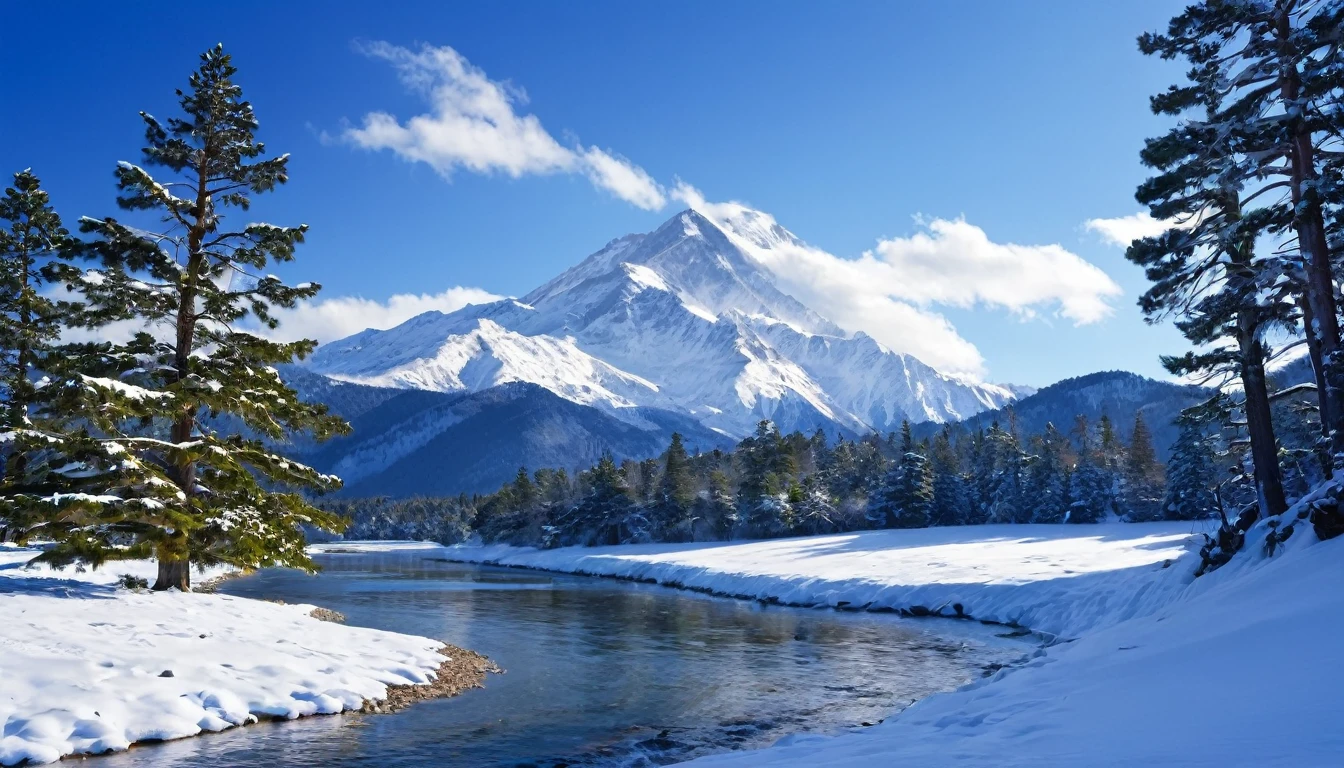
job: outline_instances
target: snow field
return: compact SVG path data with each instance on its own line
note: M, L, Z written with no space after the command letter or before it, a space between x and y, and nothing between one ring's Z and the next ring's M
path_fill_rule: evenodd
M180 738L248 723L262 717L288 718L358 709L365 699L384 699L388 685L428 683L445 658L437 651L443 644L430 639L322 622L307 616L314 606L279 604L213 594L136 592L114 586L123 572L153 578L153 563L111 563L101 570L81 573L22 566L35 552L6 547L0 552L0 765L53 762L67 755L123 750L138 741Z

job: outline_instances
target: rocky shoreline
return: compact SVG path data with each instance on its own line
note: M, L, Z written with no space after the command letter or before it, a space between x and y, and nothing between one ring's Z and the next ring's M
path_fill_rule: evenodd
M503 674L503 670L487 657L473 651L446 644L440 651L446 658L439 667L433 681L426 684L402 685L389 685L384 700L366 700L359 712L377 714L389 714L401 711L418 702L438 698L449 698L475 688L483 688L487 674Z

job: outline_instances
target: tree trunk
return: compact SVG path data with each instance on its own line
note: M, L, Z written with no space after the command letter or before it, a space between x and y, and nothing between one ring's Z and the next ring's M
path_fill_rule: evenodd
M1338 384L1338 376L1333 374L1334 359L1341 343L1331 266L1323 214L1318 192L1307 193L1319 181L1312 132L1301 113L1290 119L1291 146L1286 158L1290 165L1290 196L1293 207L1293 227L1297 234L1305 272L1305 303L1310 315L1304 310L1304 328L1316 373L1323 431L1330 437L1331 451L1336 454L1344 451L1344 391ZM1275 20L1275 34L1280 45L1279 76L1280 98L1291 116L1299 107L1302 85L1297 66L1297 54L1290 41L1292 30L1289 4L1282 4Z
M1258 335L1258 322L1250 313L1241 312L1238 319L1238 339L1241 356L1241 379L1244 391L1247 426L1250 439L1259 510L1262 518L1281 514L1286 511L1287 506L1278 459L1277 443L1273 427L1264 366L1264 350Z
M158 562L158 570L157 579L152 588L156 591L162 591L173 588L186 592L191 591L190 578L190 561L186 559L168 560L160 558Z
M158 572L156 581L152 587L156 592L174 588L186 592L191 591L190 578L190 558L186 534L172 534L159 542L156 549Z

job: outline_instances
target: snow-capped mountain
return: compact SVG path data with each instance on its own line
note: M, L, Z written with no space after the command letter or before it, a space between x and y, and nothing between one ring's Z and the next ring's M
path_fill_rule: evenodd
M901 421L955 421L1011 401L1016 396L1008 388L968 382L941 374L913 357L891 351L863 333L849 334L781 290L755 251L800 241L777 224L744 215L720 222L728 231L689 209L648 234L623 236L522 298L466 307L450 314L428 312L386 331L368 330L320 348L309 364L312 370L342 381L445 392L476 391L515 381L531 382L573 402L602 408L619 417L638 422L640 407L683 412L724 435L744 437L762 417L774 420L783 430L826 428L855 433L890 430Z

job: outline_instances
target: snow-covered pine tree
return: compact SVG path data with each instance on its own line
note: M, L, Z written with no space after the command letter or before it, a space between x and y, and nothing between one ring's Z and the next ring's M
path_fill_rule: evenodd
M1205 423L1193 414L1183 414L1178 420L1179 432L1167 464L1165 496L1162 507L1162 517L1171 520L1192 520L1210 517L1217 507L1212 489L1219 480L1214 464L1214 455Z
M783 535L793 526L792 511L787 494L789 483L795 473L795 465L791 456L785 449L782 437L774 424L763 419L757 426L755 434L742 442L737 450L742 466L742 477L738 495L738 515L742 535L753 537L767 537Z
M1027 479L1032 459L1022 450L1015 432L1001 428L995 423L986 433L986 440L992 446L991 451L995 459L990 482L990 505L988 509L987 522L998 523L1027 523L1030 518L1029 500L1026 495Z
M1035 441L1036 457L1031 465L1028 477L1029 521L1039 523L1056 523L1063 522L1070 508L1069 492L1070 488L1069 465L1067 438L1055 428L1052 423L1047 423L1044 433Z
M1234 379L1239 380L1263 516L1280 514L1286 507L1265 371L1269 350L1265 335L1288 327L1295 321L1292 297L1286 295L1280 260L1257 253L1257 244L1266 233L1283 226L1283 211L1276 205L1247 206L1246 185L1254 182L1257 164L1246 156L1250 142L1240 121L1226 116L1223 101L1228 92L1218 60L1220 47L1207 45L1208 20L1196 22L1184 16L1173 22L1173 36L1145 36L1140 43L1146 52L1186 56L1194 65L1189 86L1173 88L1151 99L1154 112L1184 118L1164 135L1147 141L1140 159L1159 172L1139 187L1136 197L1156 218L1176 224L1162 234L1135 240L1126 257L1143 268L1152 285L1140 299L1140 305L1150 322L1169 317L1198 350L1161 358L1165 367L1173 373L1220 387ZM1234 13L1220 23L1236 24Z
M565 516L562 525L566 533L566 543L611 545L643 539L647 534L646 518L630 500L627 481L610 453L605 453L594 467L584 474L585 494Z
M830 494L828 485L820 474L812 474L805 478L799 486L798 498L794 503L795 533L803 535L813 535L837 532L841 530L835 500Z
M691 510L696 498L694 473L680 433L673 432L668 450L667 450L659 488L654 506L654 518L665 540L690 540L692 534L689 529Z
M1139 41L1141 50L1167 58L1183 58L1191 62L1191 85L1174 87L1154 100L1154 107L1167 112L1195 103L1216 109L1203 124L1191 124L1196 131L1211 131L1218 140L1203 142L1218 150L1228 142L1239 161L1222 165L1222 184L1242 194L1241 205L1253 199L1271 211L1275 229L1290 229L1296 241L1298 258L1286 258L1278 262L1296 290L1304 331L1317 381L1323 428L1331 435L1335 453L1344 449L1344 361L1334 360L1340 345L1340 329L1323 207L1335 182L1326 171L1342 140L1335 120L1343 63L1339 53L1344 31L1344 4L1336 2L1201 0L1171 20L1166 34L1144 34Z
M60 399L89 394L51 369L60 358L50 353L60 334L62 315L75 309L47 298L43 290L59 279L55 263L69 234L31 169L14 173L14 182L0 198L0 453L4 460L4 475L0 482L0 544L9 539L24 540L31 529L48 521L57 510L55 496L62 493L67 500L61 507L76 506L79 488L94 463L115 464L114 457L98 450L99 445L71 434L70 419L54 407ZM86 452L89 464L81 464L72 454ZM35 377L44 376L41 387Z
M883 527L892 528L915 528L929 525L933 494L932 479L928 460L915 445L908 420L903 422L900 435L899 455L883 479L881 487L869 500L869 519Z
M251 104L243 99L230 56L218 46L205 52L185 91L177 91L182 115L163 122L142 112L146 130L145 164L164 171L161 179L137 165L122 161L116 170L121 209L155 213L160 223L153 231L110 218L82 220L80 230L90 237L81 250L99 265L65 280L88 304L83 324L93 326L117 320L139 321L148 328L128 343L92 350L72 361L111 404L95 424L98 439L125 452L125 476L107 485L92 516L48 529L64 542L46 555L56 562L109 555L110 536L130 529L140 543L152 545L159 567L155 589L190 588L190 565L225 562L246 568L277 565L312 569L300 525L338 531L342 520L309 504L301 491L337 489L339 481L276 453L270 442L307 430L320 440L349 429L322 405L303 402L272 367L308 355L316 342L278 343L237 327L248 316L270 330L279 324L272 310L315 296L320 287L309 282L292 287L262 269L291 260L307 228L229 222L228 211L248 211L253 197L288 181L288 155L263 159L266 147L255 139L257 121ZM228 415L245 426L249 434L217 432L213 415Z
M932 497L930 506L929 525L945 526L966 524L971 504L970 494L961 469L960 458L952 443L950 428L944 427L934 438L931 446L929 463L932 475Z
M1131 521L1149 521L1159 519L1161 515L1162 492L1163 486L1162 469L1152 444L1152 436L1140 411L1136 412L1131 440L1126 453L1126 462L1124 470L1122 502L1127 519Z
M1070 476L1069 509L1066 521L1072 523L1094 523L1105 519L1113 510L1113 478L1105 468L1103 458L1086 417L1079 414L1072 433L1077 449L1078 459Z

